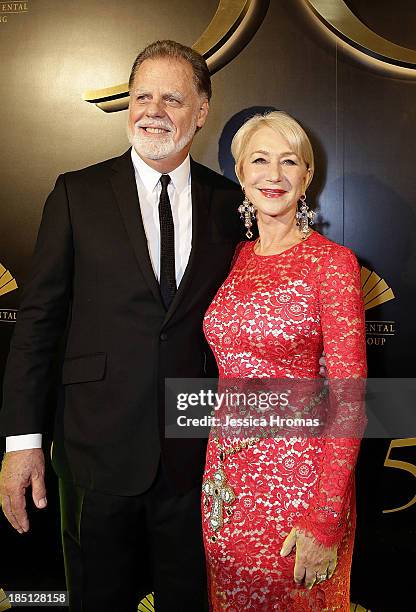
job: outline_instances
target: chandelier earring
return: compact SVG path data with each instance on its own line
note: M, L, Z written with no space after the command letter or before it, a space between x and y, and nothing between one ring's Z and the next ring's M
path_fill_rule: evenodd
M310 226L313 225L316 213L310 209L306 202L306 195L302 194L298 203L298 209L296 213L296 224L299 228L301 235L302 240L306 239L310 232Z
M244 221L244 225L246 228L246 237L250 240L253 236L253 234L250 228L251 228L255 219L255 209L253 205L249 200L245 193L244 189L243 187L244 199L242 203L238 208L238 212L240 213L240 218Z

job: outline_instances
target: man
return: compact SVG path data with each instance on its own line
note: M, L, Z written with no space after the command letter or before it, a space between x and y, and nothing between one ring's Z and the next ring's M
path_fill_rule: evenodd
M227 273L241 231L236 209L242 196L235 184L190 159L189 152L193 137L206 121L211 93L209 73L204 59L191 49L170 41L154 42L137 56L131 73L128 130L132 149L115 159L60 176L45 205L34 256L33 269L19 313L5 375L3 408L0 420L2 433L8 436L0 489L4 514L20 534L29 529L24 492L31 486L33 500L38 509L47 506L40 434L44 428L51 367L60 340L64 337L64 356L55 419L53 465L59 475L65 564L72 611L104 610L133 611L146 591L155 590L156 610L198 611L206 608L205 568L200 522L200 492L205 450L204 441L164 439L164 380L168 377L199 377L213 373L211 355L202 335L202 316Z

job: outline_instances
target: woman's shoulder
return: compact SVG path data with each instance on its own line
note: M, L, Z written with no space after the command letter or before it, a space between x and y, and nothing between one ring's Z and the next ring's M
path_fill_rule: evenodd
M357 257L353 250L347 247L329 239L318 232L314 230L313 239L314 237L313 243L321 252L325 259L329 259L332 261L357 262Z
M360 266L354 251L347 247L339 244L323 236L316 231L314 237L314 243L316 246L316 250L315 254L316 258L317 266L320 275L324 275L325 278L335 275L339 277L340 275L346 278L356 278L360 277Z

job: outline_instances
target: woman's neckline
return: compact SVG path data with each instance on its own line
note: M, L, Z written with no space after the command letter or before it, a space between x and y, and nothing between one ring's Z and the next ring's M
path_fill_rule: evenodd
M279 253L264 255L259 254L255 252L255 248L259 240L260 239L258 239L252 243L252 251L255 256L261 258L278 257L296 248L300 245L304 244L310 240L312 236L316 234L315 230L311 230L310 234L303 240L301 240L290 247L284 250Z

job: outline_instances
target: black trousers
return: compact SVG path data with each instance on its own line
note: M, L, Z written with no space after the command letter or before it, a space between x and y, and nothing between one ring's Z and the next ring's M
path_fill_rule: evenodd
M181 495L174 493L164 474L163 468L159 467L158 474L151 488L143 494L132 496L118 496L84 489L66 481L60 480L62 536L67 586L70 593L70 612L100 612L104 611L125 612L136 612L139 601L149 592L155 591L155 612L204 612L208 609L206 583L206 573L201 526L200 499L201 492L199 487Z

